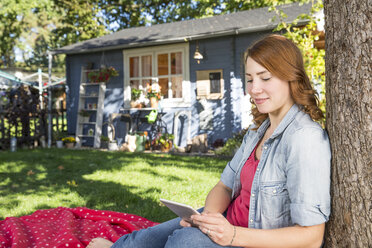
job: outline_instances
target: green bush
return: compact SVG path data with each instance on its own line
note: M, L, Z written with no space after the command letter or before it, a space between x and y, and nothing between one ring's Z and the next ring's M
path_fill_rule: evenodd
M226 144L221 148L216 149L215 152L216 155L231 156L233 156L235 152L240 146L246 133L248 129L249 128L246 128L234 134L233 133L233 137L227 140Z
M101 142L109 142L110 141L109 137L102 135L100 137Z
M68 137L68 135L66 131L62 131L60 132L56 131L55 133L54 131L54 139L57 140L61 140L66 137Z

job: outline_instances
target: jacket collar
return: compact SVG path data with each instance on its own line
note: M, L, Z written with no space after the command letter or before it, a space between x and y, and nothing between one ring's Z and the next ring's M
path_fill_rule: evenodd
M296 104L293 104L289 111L286 114L282 120L269 139L273 139L278 136L281 135L288 126L294 119L296 117L297 113L301 111L300 107ZM259 137L262 137L266 131L270 124L270 121L268 117L261 125L257 131Z

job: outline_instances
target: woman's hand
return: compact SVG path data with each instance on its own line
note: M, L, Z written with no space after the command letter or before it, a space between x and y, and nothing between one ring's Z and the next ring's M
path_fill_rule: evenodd
M208 213L204 212L200 215L193 215L191 218L194 224L198 226L201 231L209 236L211 240L218 244L223 246L230 245L232 240L234 236L234 228L222 214L218 213Z
M186 227L190 227L193 225L191 223L183 219L181 219L180 224L181 226Z
M198 227L194 222L190 223L192 222L182 219L181 218L180 224L181 226L186 227L192 227L190 226ZM200 214L205 214L210 213L208 210L204 209L202 213Z

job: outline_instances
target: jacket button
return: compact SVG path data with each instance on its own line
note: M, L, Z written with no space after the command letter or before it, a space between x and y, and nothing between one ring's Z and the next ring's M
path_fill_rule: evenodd
M250 219L250 222L253 223L253 219Z
M254 195L256 194L252 193L252 197L256 196Z
M278 191L274 190L273 189L273 193L276 193Z
M266 151L268 147L266 146L264 146L264 148Z

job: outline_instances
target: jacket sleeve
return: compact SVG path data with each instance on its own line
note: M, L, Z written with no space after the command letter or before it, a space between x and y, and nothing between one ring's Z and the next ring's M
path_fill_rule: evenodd
M286 169L287 175L287 186L291 202L290 209L292 222L304 226L308 226L320 224L328 221L330 213L330 175L331 153L329 141L328 137L325 131L319 127L304 127L294 132L287 147L287 165Z

